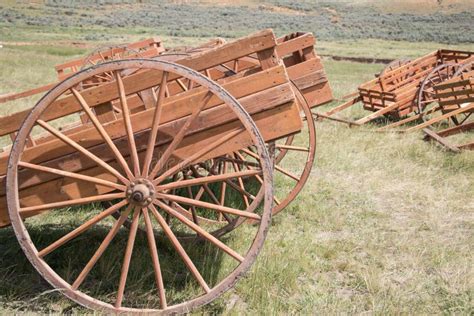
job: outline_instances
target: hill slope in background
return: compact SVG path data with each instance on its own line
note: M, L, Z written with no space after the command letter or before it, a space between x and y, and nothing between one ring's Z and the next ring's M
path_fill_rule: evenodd
M466 31L471 29L474 18L474 11L469 1L461 0L425 0L416 5L414 0L406 0L395 3L384 0L377 2L373 0L353 2L345 1L295 1L286 0L229 2L203 1L152 1L140 4L131 3L137 1L83 1L77 2L66 0L50 0L45 4L13 4L9 1L0 3L0 26L55 26L80 29L96 28L104 30L121 28L128 29L140 27L154 30L158 34L173 36L200 37L230 37L241 36L259 29L274 28L279 35L297 30L312 31L322 40L372 39L439 42L440 43L474 43L474 33ZM115 3L114 5L99 3Z

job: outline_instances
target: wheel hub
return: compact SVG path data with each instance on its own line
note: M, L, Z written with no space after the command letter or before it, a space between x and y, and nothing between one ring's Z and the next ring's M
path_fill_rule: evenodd
M155 187L152 182L147 179L140 178L130 183L128 187L126 192L126 196L130 203L135 205L142 206L147 206L153 202L156 192Z

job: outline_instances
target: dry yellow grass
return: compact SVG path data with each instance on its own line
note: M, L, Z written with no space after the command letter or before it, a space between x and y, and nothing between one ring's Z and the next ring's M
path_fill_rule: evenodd
M474 281L473 260L474 228L472 186L474 182L474 156L471 151L455 155L422 141L419 133L407 135L374 133L375 126L370 125L355 129L330 122L318 123L318 145L317 158L311 177L302 193L288 208L275 218L264 250L248 277L242 280L234 289L199 312L213 314L357 314L473 314ZM42 281L22 254L12 231L11 228L0 230L0 313L89 313L53 291ZM15 47L0 50L1 63L0 84L3 92L31 87L54 79L53 65L75 55L61 56L43 52L44 48L26 50ZM337 98L352 91L359 83L371 78L382 66L342 62L324 61ZM52 223L65 225L81 219L81 212L62 212L49 218ZM243 227L234 233L234 244L245 240L245 235L251 228ZM356 117L362 115L361 109L354 108L349 113ZM227 267L223 264L214 268L223 272ZM2 111L13 111L6 107L1 105ZM26 107L33 103L24 103L17 106Z

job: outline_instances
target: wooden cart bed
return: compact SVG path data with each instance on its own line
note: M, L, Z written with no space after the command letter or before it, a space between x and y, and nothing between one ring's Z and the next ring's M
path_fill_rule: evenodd
M245 56L257 54L261 70L250 74L226 77L222 84L244 107L253 117L266 141L281 138L298 132L301 128L301 120L288 77L284 66L279 64L276 54L276 39L272 31L267 30L178 61L176 62L199 71L204 71ZM87 196L106 193L110 188L99 186L83 185L79 182L47 174L41 177L26 170L21 173L22 206L35 205L39 203L50 203ZM115 181L117 180L76 153L72 155L73 150L58 139L44 139L40 138L22 154L25 159L48 166L61 166L69 171ZM233 114L220 107L217 99L210 101L203 113L207 122L212 122L212 126L196 124L186 136L175 158L176 163L205 145L233 130L235 126ZM123 79L130 106L136 109L131 118L137 145L141 154L145 150L146 140L143 136L143 126L149 126L152 110L138 94L160 83L162 74L151 71L139 71ZM198 86L171 95L163 106L163 112L158 139L156 154L159 154L159 148L170 142L185 119L191 112L194 104L203 97ZM89 122L63 132L72 139L85 148L104 157L105 146L97 132ZM79 92L91 107L99 107L119 99L115 82L111 82ZM55 102L41 118L46 122L76 114L82 110L72 94ZM104 123L104 127L123 154L127 154L123 122L117 113ZM6 135L16 132L29 110L0 118L0 136ZM243 148L248 145L248 138L236 136L232 142L228 142L206 155L207 159ZM5 200L5 176L0 176L0 226L9 224ZM8 151L0 154L0 174L5 175ZM25 207L24 217L35 215L37 211L30 213ZM169 78L176 87L181 85L177 83L180 78ZM111 154L109 159L111 166L115 163Z

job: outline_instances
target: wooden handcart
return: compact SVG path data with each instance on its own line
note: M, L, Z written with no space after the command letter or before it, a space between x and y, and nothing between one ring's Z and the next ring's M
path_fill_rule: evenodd
M15 135L13 147L0 154L0 226L12 225L23 250L38 272L54 287L73 300L87 307L111 313L183 313L211 301L233 286L250 267L261 249L268 229L274 200L273 167L275 149L309 152L294 145L277 145L301 131L304 95L295 94L294 85L277 54L277 38L269 30L172 61L156 59L113 60L72 74L45 94L34 108L14 113L0 118L0 136ZM142 300L128 296L127 280L137 278L137 272L131 268L138 257L149 258L138 270L139 276L148 277L157 295ZM45 233L59 225L55 219L61 211L77 214L77 220L53 240L44 237ZM245 227L245 239L236 244L229 238L220 238L248 219L256 224ZM217 249L216 255L210 256L194 243L190 248L182 238L196 237ZM248 71L220 72L231 63L250 58L254 61ZM90 237L94 226L102 228L102 233L84 247L85 238ZM209 272L218 270L217 256L226 268L216 274ZM165 250L168 243L176 259ZM100 295L96 290L97 283L103 285ZM122 259L113 257L119 252Z
M400 60L387 66L387 70L382 72L374 79L359 86L358 92L350 95L351 99L340 105L326 112L319 115L322 119L326 118L339 120L333 115L361 102L364 109L373 112L366 116L356 120L344 119L338 119L351 125L361 125L384 116L395 122L387 124L380 129L386 129L414 122L439 110L430 106L435 100L432 95L433 86L448 80L465 64L473 60L474 52L450 50L443 49L431 53L415 60Z
M452 152L458 152L462 150L474 150L474 143L471 136L470 141L459 144L455 144L447 138L454 135L473 133L474 129L474 121L473 117L474 109L474 62L466 64L457 71L456 75L452 78L433 87L433 98L437 99L436 106L440 108L440 115L428 118L422 125L423 130L426 135L424 139L436 141ZM454 126L443 127L442 123L447 120L451 120ZM442 127L435 128L437 124Z
M316 41L311 33L296 32L277 39L276 55L282 60L292 84L292 88L297 98L304 126L298 137L298 146L294 146L295 139L293 135L277 142L275 149L276 153L275 166L275 178L286 185L280 185L274 192L274 203L273 214L280 212L296 198L303 188L310 175L315 160L316 144L316 130L310 109L332 101L332 92L322 63L314 48ZM239 57L227 62L201 70L202 74L215 81L236 75L242 76L261 71L258 55L254 53ZM223 45L225 41L218 38L209 41L196 47L188 47L167 50L151 57L162 60L169 60L177 62ZM209 162L207 163L215 166L210 169L215 173L219 173L228 169L236 171L243 169L248 169L256 155L245 149L230 154L220 161ZM166 93L172 95L185 91L191 87L191 82L184 80L179 80L174 84L170 85ZM110 115L114 117L113 108L117 114L119 110L117 106L109 105L96 108L103 115ZM201 187L193 198L206 198L209 188ZM142 102L146 103L149 94L143 92L139 94ZM249 204L248 194L242 194L243 203ZM244 180L239 180L240 189L246 191ZM103 52L105 56L113 55L111 50ZM261 183L261 179L257 176L249 177ZM223 192L228 184L223 183ZM65 64L78 64L78 61ZM225 220L222 216L219 220ZM126 55L134 55L130 53Z

